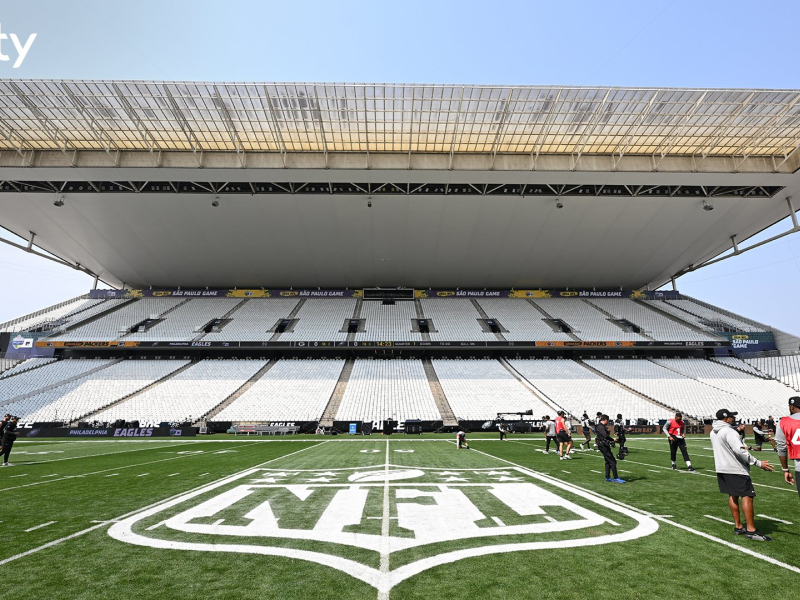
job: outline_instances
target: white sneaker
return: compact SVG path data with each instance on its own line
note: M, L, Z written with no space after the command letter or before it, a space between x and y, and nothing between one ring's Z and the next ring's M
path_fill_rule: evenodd
M545 454L549 454L549 451L548 450L544 450L543 453Z
M559 456L559 460L564 460L568 457L564 456Z
M569 455L565 455L564 458L570 460L573 458Z

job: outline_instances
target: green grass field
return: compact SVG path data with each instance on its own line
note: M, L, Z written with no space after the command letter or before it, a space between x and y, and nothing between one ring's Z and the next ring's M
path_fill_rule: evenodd
M450 436L245 438L215 437L178 440L21 440L14 446L10 468L0 469L0 564L15 598L429 598L434 597L505 598L739 598L790 597L800 586L800 499L779 474L755 470L757 526L775 540L764 544L735 536L725 497L718 492L708 438L689 439L689 449L697 474L671 471L666 440L640 436L629 439L630 456L619 464L625 485L603 481L603 459L594 452L576 453L570 462L543 453L542 436L514 436L507 442L479 435L470 437L472 450L457 451ZM776 453L759 453L777 464Z

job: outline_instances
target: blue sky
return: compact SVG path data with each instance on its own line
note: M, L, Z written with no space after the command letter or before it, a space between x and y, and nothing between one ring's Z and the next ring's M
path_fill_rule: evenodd
M1 0L0 28L25 40L32 32L38 35L20 69L11 69L14 60L0 63L1 78L167 79L180 80L606 85L688 87L800 88L796 43L800 9L799 2L690 1L526 2L419 1L383 2L160 1L32 0L25 2ZM800 315L793 307L800 290L800 236L796 235L679 279L679 290L793 333L800 333ZM0 322L88 291L92 280L75 271L0 244ZM766 237L791 225L783 222L761 236ZM1 51L13 54L13 45L6 39Z

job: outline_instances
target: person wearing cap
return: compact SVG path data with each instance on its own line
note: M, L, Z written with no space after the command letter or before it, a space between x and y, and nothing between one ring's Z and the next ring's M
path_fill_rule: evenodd
M611 449L611 443L613 439L608 427L609 417L606 415L601 415L601 419L594 429L597 436L597 445L605 460L605 482L625 483L625 481L619 478L617 470L617 464Z
M800 469L800 396L796 396L789 399L789 416L781 418L775 431L775 441L785 480L790 485L794 485L797 479L798 496L800 493L800 478L796 477ZM795 477L793 477L788 464L789 459L794 459Z
M677 412L674 419L671 419L664 425L663 430L669 440L672 470L677 470L676 460L677 454L677 450L680 449L683 458L687 466L688 472L697 472L692 466L686 445L685 436L685 423L682 418L682 413Z
M775 471L769 462L758 460L747 451L735 425L736 412L721 408L716 414L716 419L712 425L711 439L719 488L720 492L728 495L729 508L734 520L734 534L743 535L748 539L756 541L771 541L772 538L761 533L755 526L753 500L756 495L750 475L750 465L755 465L765 471ZM741 499L741 508L744 513L746 526L742 525L740 509L740 497Z

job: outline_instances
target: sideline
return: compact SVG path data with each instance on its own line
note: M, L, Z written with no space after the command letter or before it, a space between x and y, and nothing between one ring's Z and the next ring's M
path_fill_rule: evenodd
M662 516L656 515L642 509L623 503L618 500L603 495L596 492L551 476L545 476L529 468L500 457L478 450L473 451L496 459L529 472L536 473L546 479L551 479L563 484L570 488L579 490L654 519L660 522L666 523L698 536L759 559L774 565L800 574L800 567L792 565L732 543L666 518Z
M323 441L307 447L242 470L224 477L220 480L214 481L180 493L124 514L110 520L104 521L86 529L7 558L0 561L1 566L75 538L86 534L120 520L194 493L200 493L206 489L221 485L247 472L265 465L327 443Z

